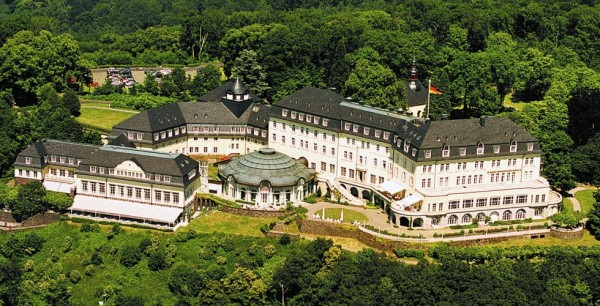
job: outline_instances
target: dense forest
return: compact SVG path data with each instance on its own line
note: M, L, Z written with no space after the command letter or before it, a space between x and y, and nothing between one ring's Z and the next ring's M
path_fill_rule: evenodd
M366 104L391 109L405 106L405 86L412 60L417 60L421 80L432 79L433 83L443 94L432 98L431 119L475 117L483 115L506 115L526 128L541 141L544 152L544 174L555 188L567 190L577 181L600 184L599 146L600 107L594 99L600 91L600 5L592 0L557 0L547 1L525 0L438 1L432 0L341 0L321 1L249 0L241 1L185 0L172 1L152 0L115 1L65 0L17 0L0 3L0 90L18 105L29 105L37 101L39 87L49 84L60 93L67 89L68 80L75 79L86 84L90 79L90 68L102 66L157 65L190 65L211 61L223 62L225 75L240 77L258 94L267 101L274 102L304 86L331 88ZM173 94L186 89L171 86Z
M431 256L423 260L423 250L398 250L421 258L416 264L404 264L397 259L368 249L353 254L324 239L291 241L287 235L277 239L254 238L219 234L203 234L188 230L173 234L86 223L78 224L59 222L42 229L0 237L0 301L5 305L94 305L103 300L108 305L136 306L141 305L380 305L580 305L592 304L600 299L600 247L558 247L498 248L494 247L454 248L443 244L433 246L425 253Z

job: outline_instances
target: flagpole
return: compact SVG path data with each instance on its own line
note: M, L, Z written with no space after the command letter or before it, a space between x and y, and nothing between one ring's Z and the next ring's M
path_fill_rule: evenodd
M429 117L430 103L431 87L431 79L429 79L428 82L428 91L427 106L426 119L430 118Z

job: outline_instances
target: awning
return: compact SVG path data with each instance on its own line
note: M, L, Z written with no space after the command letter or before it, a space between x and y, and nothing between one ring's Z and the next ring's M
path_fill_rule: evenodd
M422 196L415 194L406 197L401 200L393 202L393 204L392 205L401 209L407 207L424 200Z
M176 221L183 212L183 208L167 207L123 201L110 199L91 197L80 195L76 195L73 204L70 209L76 211L102 214L133 219L144 221L148 221L172 224Z
M389 180L379 185L378 188L381 191L387 192L393 195L405 189L404 185L401 183L395 180Z
M46 190L50 190L52 191L66 193L70 193L71 189L74 185L69 183L61 182L50 181L44 180L43 184Z

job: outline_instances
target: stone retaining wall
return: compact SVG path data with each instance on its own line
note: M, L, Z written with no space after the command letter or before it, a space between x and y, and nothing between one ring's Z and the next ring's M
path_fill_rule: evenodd
M27 219L20 223L15 220L12 216L10 212L4 211L0 211L0 227L21 228L31 227L35 227L49 224L60 221L60 214L49 212L37 214Z
M551 236L556 238L568 240L572 240L579 239L583 237L583 227L580 227L572 230L560 228L561 227L552 227L550 233Z
M353 238L368 246L381 251L391 252L400 247L419 248L419 245L398 241L385 241L355 228L347 225L318 221L297 219L296 222L298 225L300 232L310 234L328 236L332 236L348 238Z
M220 209L221 211L237 215L253 217L268 218L275 218L284 217L289 215L292 213L289 211L282 211L262 210L258 210L242 208L234 208L222 205Z

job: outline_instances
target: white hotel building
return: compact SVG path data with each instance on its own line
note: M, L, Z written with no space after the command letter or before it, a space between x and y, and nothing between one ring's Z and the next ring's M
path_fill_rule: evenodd
M348 101L336 92L307 87L271 105L263 104L238 81L228 82L200 98L200 102L181 102L147 110L115 126L111 134L113 138L123 135L138 148L174 154L243 155L267 146L301 161L314 170L320 187L341 191L344 201L362 205L367 200L380 204L388 213L391 221L401 226L428 228L502 220L545 218L557 212L561 196L550 189L548 182L540 176L541 153L538 141L522 128L506 118L495 117L457 120L427 121L410 115L411 111L422 115L425 89L415 77L411 76L408 86L409 109L405 115Z

